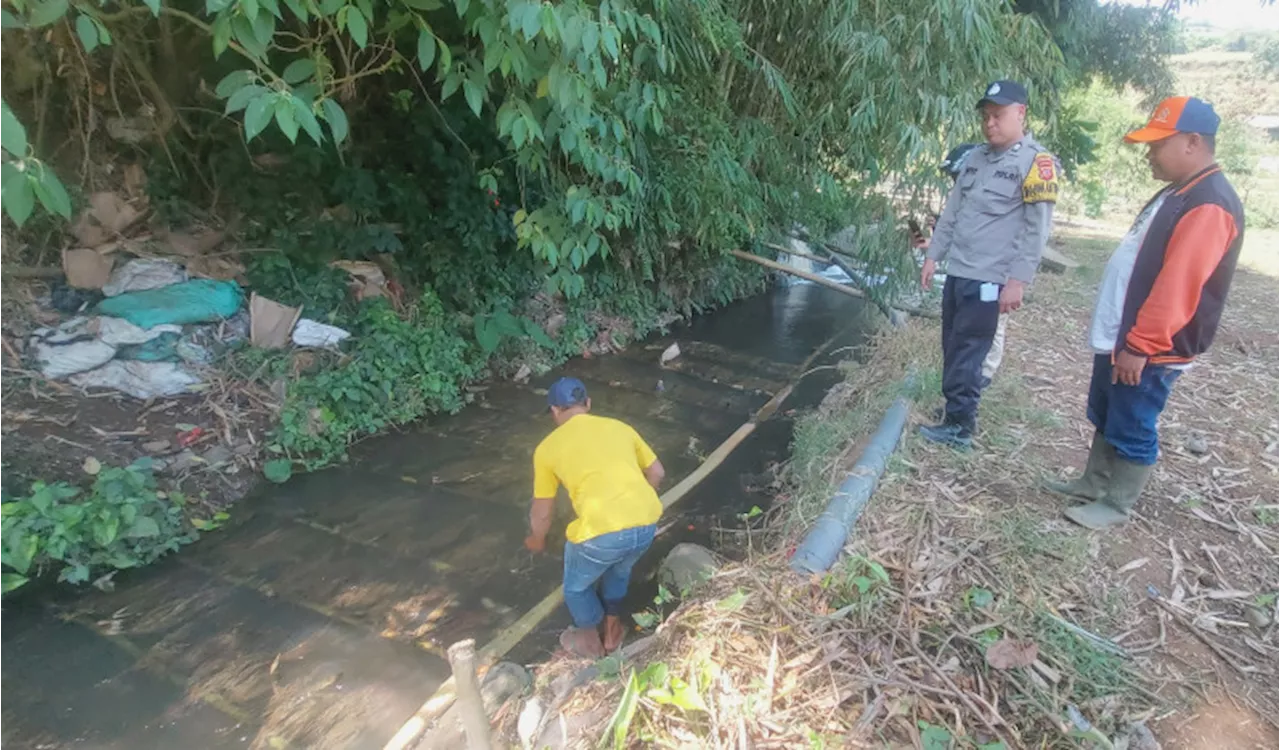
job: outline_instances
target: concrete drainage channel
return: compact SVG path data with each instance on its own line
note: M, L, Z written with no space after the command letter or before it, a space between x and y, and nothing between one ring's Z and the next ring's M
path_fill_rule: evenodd
M560 605L563 596L559 587L476 654L473 641L465 641L450 649L450 661L456 673L404 724L383 750L406 750L417 747L432 748L459 747L465 739L468 750L490 750L489 718L507 701L527 691L533 682L523 667L504 661L489 668L482 685L477 682L475 672L501 658ZM868 443L793 556L790 566L795 573L806 575L826 572L835 564L857 520L869 502L902 436L911 409L907 395L916 377L911 372L899 388L900 395L891 404ZM713 452L699 468L662 497L664 507L670 507L713 470L761 422L773 415L795 386L795 382L780 392ZM532 698L521 713L520 728L538 739L571 691L596 677L595 665L580 672L545 710ZM623 652L623 659L631 659L653 644L653 635L629 645ZM827 341L798 371L804 374L808 364L830 345ZM468 655L459 661L453 658L455 651Z

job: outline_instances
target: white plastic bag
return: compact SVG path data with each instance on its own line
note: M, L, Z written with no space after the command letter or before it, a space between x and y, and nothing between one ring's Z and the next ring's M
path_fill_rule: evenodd
M113 346L134 345L145 343L166 332L182 333L182 327L175 324L164 324L155 326L149 329L144 329L124 319L105 316L98 317L98 339Z
M42 328L34 332L30 342L43 375L51 379L58 379L98 367L112 359L116 353L115 347L96 338L96 320L78 316L56 328Z
M187 281L189 276L183 267L171 261L155 259L138 259L129 261L112 273L110 279L102 288L103 294L109 298L127 292L142 291L159 288Z
M185 393L202 381L177 363L114 360L99 368L75 375L70 379L74 385L86 388L106 388L116 390L142 400Z
M292 333L292 340L295 345L300 347L333 348L350 336L349 332L337 327L325 324L309 319L299 319Z

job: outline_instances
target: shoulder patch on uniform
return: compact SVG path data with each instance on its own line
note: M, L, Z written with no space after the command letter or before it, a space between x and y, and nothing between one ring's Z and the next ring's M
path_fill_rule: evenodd
M1059 190L1059 172L1055 157L1047 152L1040 152L1035 156L1030 169L1022 184L1023 199L1024 203L1051 202L1056 202Z

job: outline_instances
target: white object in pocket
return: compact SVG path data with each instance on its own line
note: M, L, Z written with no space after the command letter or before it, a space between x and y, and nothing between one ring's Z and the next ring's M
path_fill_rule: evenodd
M998 300L999 294L999 286L994 283L983 283L980 287L980 301L985 302L994 302Z

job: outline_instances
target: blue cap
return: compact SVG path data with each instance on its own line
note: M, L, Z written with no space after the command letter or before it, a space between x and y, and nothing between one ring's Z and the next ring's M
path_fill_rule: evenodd
M549 406L559 408L565 408L585 403L587 396L586 386L579 379L568 377L562 377L553 383L548 390L547 398Z

